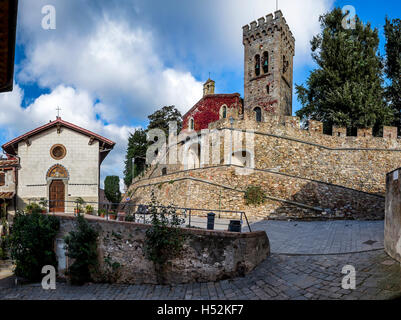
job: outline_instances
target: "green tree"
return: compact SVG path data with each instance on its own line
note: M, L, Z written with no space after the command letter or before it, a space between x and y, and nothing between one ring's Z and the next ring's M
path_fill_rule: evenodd
M182 116L179 110L174 107L176 106L165 106L159 110L148 116L149 122L150 120L147 130L154 129L161 129L165 132L167 137L169 130L169 121L177 121L177 129L179 133L182 127Z
M82 215L79 215L77 219L77 230L70 232L64 239L67 251L67 256L74 260L73 264L69 267L68 274L70 276L72 284L83 284L86 282L91 281L91 271L95 270L98 266L97 241L98 234L96 230L92 228Z
M107 176L104 183L105 187L105 195L108 200L113 203L118 203L121 201L120 182L120 178L117 176Z
M43 275L41 273L42 267L46 265L51 265L57 268L57 258L54 249L54 241L59 229L60 225L59 219L54 216L44 215L35 210L30 215L19 211L14 218L9 240L11 256L16 262L15 274L32 281L36 281L41 279Z
M394 112L394 120L393 124L399 128L401 127L401 20L399 19L390 20L386 17L386 23L384 28L386 41L385 50L386 48L385 72L387 77L390 82L386 89L386 100Z
M342 22L345 16L339 7L320 17L322 32L311 40L312 57L318 66L316 70L312 71L305 86L301 85L296 86L299 101L303 106L296 114L304 120L312 119L324 122L325 132L333 125L343 126L349 129L373 127L376 134L382 126L392 122L392 111L384 102L383 94L382 59L378 54L379 38L377 29L373 30L368 22L365 26L357 16L355 29L343 29Z
M131 184L133 179L145 170L146 164L144 158L146 158L146 152L148 144L147 142L146 133L143 129L139 129L134 132L134 134L130 134L128 142L125 164L124 177L124 183L128 188ZM135 158L135 164L132 162Z

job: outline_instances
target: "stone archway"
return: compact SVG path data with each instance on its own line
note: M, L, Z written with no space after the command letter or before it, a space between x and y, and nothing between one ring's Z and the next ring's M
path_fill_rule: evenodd
M49 169L46 176L48 193L49 205L49 212L65 212L65 201L67 200L67 196L68 192L67 193L69 175L67 169L63 166L59 164L56 164Z

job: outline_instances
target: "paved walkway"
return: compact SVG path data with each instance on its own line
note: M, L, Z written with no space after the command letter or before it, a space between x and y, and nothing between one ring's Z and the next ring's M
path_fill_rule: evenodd
M252 231L262 230L267 232L271 246L271 251L275 253L298 254L329 254L358 252L384 248L384 221L329 221L307 222L269 221L260 221L251 225Z
M11 285L11 281L0 281L0 299L79 299L110 300L137 299L202 300L217 299L221 300L248 299L278 300L291 299L299 300L322 299L326 300L361 299L389 299L401 296L401 265L387 255L384 250L379 248L382 244L383 222L311 222L303 223L268 221L255 224L255 228L268 228L273 253L254 270L244 277L212 283L190 284L172 286L150 285L126 285L90 284L80 287L70 286L64 283L58 283L55 291L44 291L39 284L16 286ZM342 270L345 265L352 265L356 271L356 290L344 290L341 285L343 277ZM362 243L369 240L378 241L367 247ZM369 248L376 249L370 251L350 253L345 252L365 250ZM357 231L355 236L351 230ZM314 229L317 233L310 233Z

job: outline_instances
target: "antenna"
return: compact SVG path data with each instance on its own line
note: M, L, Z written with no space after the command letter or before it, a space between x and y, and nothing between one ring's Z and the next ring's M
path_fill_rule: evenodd
M61 107L60 109L59 105L56 110L57 110L57 116L59 119L60 115Z

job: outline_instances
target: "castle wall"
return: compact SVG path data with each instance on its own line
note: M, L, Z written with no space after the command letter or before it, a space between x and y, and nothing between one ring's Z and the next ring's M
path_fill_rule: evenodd
M173 204L180 207L199 208L210 210L220 209L225 210L244 211L250 220L255 220L269 218L307 218L314 219L319 218L382 219L384 214L384 198L379 196L316 181L294 177L283 174L261 170L255 170L249 175L241 175L241 167L229 166L218 166L173 173L158 177L138 181L130 187L129 192L136 203L149 203L152 189L158 200L165 205ZM251 185L261 187L266 196L266 202L259 206L246 206L244 198L244 191ZM238 218L238 214L224 214L226 218Z

